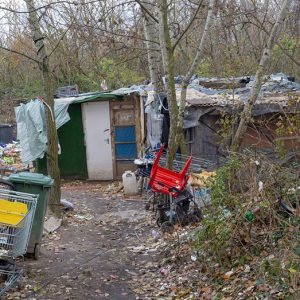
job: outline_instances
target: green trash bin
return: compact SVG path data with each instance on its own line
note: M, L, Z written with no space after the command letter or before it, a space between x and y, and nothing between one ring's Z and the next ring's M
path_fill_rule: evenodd
M15 185L16 191L27 193L35 194L39 195L35 214L32 226L27 252L28 253L34 254L34 258L38 259L39 256L40 246L42 239L44 225L44 221L47 208L47 204L49 199L51 186L53 185L53 178L37 173L23 172L14 174L10 174L9 181Z

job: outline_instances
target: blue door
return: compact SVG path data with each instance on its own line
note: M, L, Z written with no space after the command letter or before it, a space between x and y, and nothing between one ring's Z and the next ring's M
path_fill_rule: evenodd
M123 101L110 101L111 113L112 143L112 147L114 154L114 174L115 178L120 178L124 172L128 170L135 171L137 166L134 163L134 161L137 157L139 146L137 142L140 138L139 127L140 121L138 117L138 110L139 106L136 103L135 98L130 97Z
M116 160L128 160L133 161L137 156L136 135L136 129L134 125L130 125L132 126L116 126L115 129L115 142L116 156Z

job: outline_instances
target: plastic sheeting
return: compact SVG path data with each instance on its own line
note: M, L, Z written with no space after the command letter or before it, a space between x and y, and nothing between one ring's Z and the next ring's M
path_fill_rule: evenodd
M156 148L160 145L161 141L163 115L159 113L158 112L156 107L152 105L148 105L145 110L145 112L147 115L147 140L150 145L152 149Z
M45 111L45 107L43 103L39 100L35 99L26 104L21 104L20 106L15 108L16 117L17 125L17 137L20 142L21 150L21 158L23 163L27 164L39 158L43 158L45 153L47 149L47 132ZM70 120L69 115L67 111L70 103L66 102L55 103L54 109L54 113L56 122L56 128L58 129L63 125Z
M234 100L233 97L233 89L218 89L206 88L200 85L194 84L189 85L189 89L194 89L203 94L196 97L186 99L188 103L193 106L231 106L240 102L242 104L249 100L251 94L251 90L254 83L255 77L249 77L250 81L243 87L234 89ZM287 94L293 92L300 92L300 84L289 80L288 76L282 73L278 73L265 77L265 81L261 88L256 105L261 104L269 105L270 102L275 102L279 100L274 98L284 97L288 100ZM207 82L211 82L220 80L224 81L227 79L217 78L204 78L200 81ZM285 103L281 98L280 102ZM234 79L237 81L238 78Z
M45 115L44 106L39 100L33 100L26 104L21 104L19 107L15 108L16 117L17 125L17 137L20 143L22 149L21 154L21 158L23 163L27 164L34 160L38 158L42 158L47 148L47 140L45 123L43 119L45 119Z
M198 126L199 124L199 120L202 116L215 110L215 108L200 108L202 107L196 108L191 107L186 109L184 119L184 129L186 129Z

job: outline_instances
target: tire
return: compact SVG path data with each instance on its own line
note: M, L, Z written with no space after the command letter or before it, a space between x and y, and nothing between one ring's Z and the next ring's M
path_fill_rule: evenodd
M193 212L193 214L197 219L198 217L199 222L200 221L203 219L203 215L201 209L197 208L195 208Z

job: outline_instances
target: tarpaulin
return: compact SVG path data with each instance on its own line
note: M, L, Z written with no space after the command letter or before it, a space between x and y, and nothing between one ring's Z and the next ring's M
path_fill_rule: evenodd
M38 100L33 100L26 104L21 104L19 107L15 108L16 117L17 125L17 137L20 143L22 149L21 154L21 158L23 163L27 164L34 160L38 158L42 158L47 148L47 135L45 121L45 114L44 107L43 103Z
M45 111L45 107L43 103L39 100L35 99L36 100L32 100L26 104L22 104L18 107L15 108L16 117L17 125L17 137L20 142L21 150L21 158L23 163L27 164L37 159L38 158L42 158L47 149L47 132ZM63 125L70 120L69 115L67 111L70 103L64 102L55 103L54 109L54 113L56 124L57 129Z

